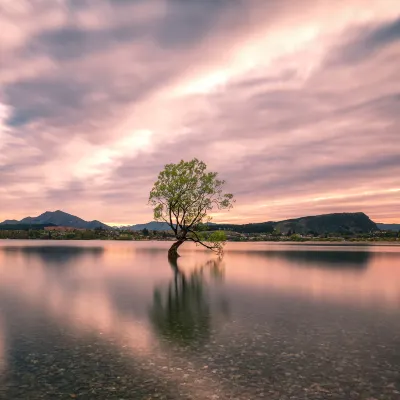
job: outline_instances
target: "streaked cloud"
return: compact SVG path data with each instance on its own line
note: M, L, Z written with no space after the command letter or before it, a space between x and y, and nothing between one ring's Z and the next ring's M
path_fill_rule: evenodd
M229 189L237 194L237 206L228 214L214 216L217 220L258 221L338 211L364 211L377 221L400 221L400 116L400 8L396 0L298 1L295 8L292 1L222 0L150 0L145 2L122 0L96 1L0 0L0 24L4 33L0 39L1 72L0 77L0 219L21 217L59 208L85 218L122 223L144 222L151 219L151 210L146 206L148 193L163 164L197 156L227 179Z

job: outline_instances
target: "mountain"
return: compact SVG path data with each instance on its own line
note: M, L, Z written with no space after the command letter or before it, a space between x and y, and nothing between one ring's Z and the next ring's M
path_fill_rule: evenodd
M141 224L139 224L124 226L119 227L119 229L123 229L127 230L138 231L145 229L147 229L150 231L166 231L171 230L170 226L166 223L164 222L150 221L152 222ZM211 222L206 225L214 226L218 225Z
M15 224L8 224L0 223L0 231L5 230L30 230L28 229L37 230L42 230L46 227L53 226L57 226L53 224L22 224L17 221L17 223ZM6 222L8 221L3 221Z
M138 224L127 226L120 227L120 229L130 230L135 231L139 231L144 229L148 229L150 231L166 231L171 230L171 229L167 223L163 222L162 222L150 221L152 222L142 224Z
M36 217L26 217L19 221L13 220L9 220L3 221L0 225L37 225L35 224L49 225L53 224L53 225L69 227L77 228L82 229L93 229L97 228L110 229L112 228L107 225L97 220L91 221L86 221L80 218L62 211L58 210L53 212L47 211L40 215Z
M363 213L341 213L302 217L295 219L291 219L275 222L268 222L248 224L239 225L233 224L215 224L212 229L220 229L243 233L270 233L274 230L284 234L293 233L305 234L312 233L316 234L335 233L348 234L357 233L367 233L375 230L379 230L375 223L369 219L369 217Z
M278 222L275 225L275 229L280 232L286 234L289 232L304 234L313 233L319 234L332 233L348 234L359 233L366 233L379 230L376 224L365 214L361 212L355 213L338 213L304 217L295 219L291 219Z
M371 231L375 231L379 229L374 222L370 220L366 214L360 212L358 213L341 213L302 217L295 219L291 219L275 222L268 222L238 225L236 224L216 224L212 226L212 230L222 229L242 233L271 233L274 229L283 234L294 233L306 234L311 233L317 234L334 233L348 234L357 233L367 233Z
M366 233L380 229L376 225L365 213L359 212L357 213L341 213L310 216L294 219L290 219L277 222L266 222L246 224L209 224L210 230L227 230L242 233L270 233L276 230L284 234L291 233L289 232L304 234L313 233L317 234L334 233L348 234L359 233ZM167 223L153 221L146 224L140 224L124 227L122 228L136 231L144 229L160 231L170 229Z
M17 224L20 222L17 220L6 220L1 223L0 224L1 225L12 225Z
M400 224L392 224L376 223L379 229L389 231L400 231Z
M400 224L378 224L379 228L365 213L359 212L357 213L339 213L310 216L294 219L290 219L277 222L266 222L246 224L221 224L209 223L209 230L228 230L241 233L271 233L274 229L284 234L290 233L296 233L305 234L312 233L316 234L335 233L347 234L360 233L366 233L381 229L400 230ZM96 229L94 228L113 229L107 225L96 220L89 222L77 217L59 210L52 212L48 211L36 217L26 217L20 221L12 220L7 220L1 223L0 226L10 226L21 225L25 226L41 224L63 226L86 229ZM167 231L171 229L167 223L153 221L145 224L139 224L121 227L119 228L135 231L139 231L145 229L152 231Z
M274 229L275 223L273 222L264 222L260 223L238 224L213 224L210 226L210 230L225 230L232 231L240 233L272 233Z

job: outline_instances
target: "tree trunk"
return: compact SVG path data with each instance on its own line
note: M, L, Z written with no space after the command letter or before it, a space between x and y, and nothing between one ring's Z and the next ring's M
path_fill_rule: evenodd
M171 247L168 252L168 258L172 260L176 260L179 256L179 255L177 251L180 245L181 246L184 242L186 240L179 239L181 240L176 241Z

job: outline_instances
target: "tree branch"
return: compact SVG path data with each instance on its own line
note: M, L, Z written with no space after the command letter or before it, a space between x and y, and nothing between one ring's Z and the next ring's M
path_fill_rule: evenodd
M216 245L212 246L208 245L200 240L198 240L194 238L186 238L186 240L189 240L201 245L205 247L210 250L214 251L219 252L222 250L222 246Z
M175 234L176 236L177 234L177 230L176 226L175 229L172 222L172 209L173 208L169 207L169 213L170 225L173 230Z

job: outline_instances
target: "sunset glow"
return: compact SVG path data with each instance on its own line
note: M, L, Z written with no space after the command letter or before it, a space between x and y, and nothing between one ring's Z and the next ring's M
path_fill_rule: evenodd
M268 221L334 212L364 212L376 222L400 223L400 3L396 0L207 1L150 0L141 2L112 0L84 1L67 0L51 1L0 0L0 215L0 221L38 215L47 210L62 210L88 220L94 219L119 225L148 222L154 218L147 202L150 189L163 165L197 157L227 180L227 190L235 194L236 205L229 213L214 214L214 221L239 223Z

